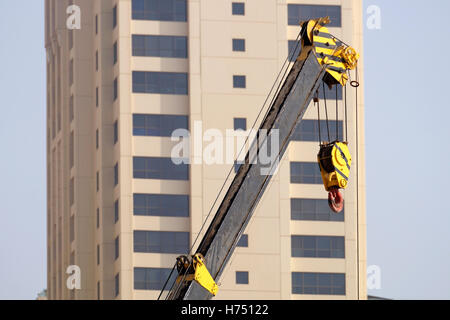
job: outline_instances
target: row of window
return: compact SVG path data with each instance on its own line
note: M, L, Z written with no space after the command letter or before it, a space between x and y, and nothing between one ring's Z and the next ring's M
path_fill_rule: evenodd
M137 20L179 21L180 22L187 22L187 4L186 0L132 0L132 19ZM340 27L342 23L341 7L334 5L316 5L294 4L288 4L288 25L299 25L300 21L322 17L329 16L331 21L329 26L334 27ZM245 15L245 2L232 2L232 15ZM115 6L113 14L113 26L117 25L117 10Z
M292 272L291 276L292 294L315 295L346 295L345 273L322 273L300 272ZM172 287L178 274L169 268L146 268L138 267L134 269L134 290L152 290L159 291L163 289L167 290ZM236 271L235 276L235 284L249 284L249 272L245 271ZM118 275L117 278L116 283L118 282Z

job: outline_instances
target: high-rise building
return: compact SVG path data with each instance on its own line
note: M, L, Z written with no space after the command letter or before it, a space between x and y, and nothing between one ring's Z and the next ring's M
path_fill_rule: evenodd
M225 137L226 131L251 128L300 31L299 21L322 16L331 16L330 32L362 53L362 2L357 0L46 0L47 100L48 242L48 299L156 299L177 257L188 252L195 240L224 181L230 182L234 174L233 163L208 164L194 151L190 156L191 164L175 165L171 160L174 142L170 137L173 130L179 128L190 129L192 136L214 128ZM316 160L318 150L317 109L311 106L291 143L221 279L218 299L366 299L366 250L363 81L356 103L354 88L347 89L348 125L348 141L353 160L349 186L345 192L345 209L343 214L330 213ZM345 114L341 112L336 123L333 91L328 93L331 135L338 124L342 138ZM81 289L69 290L67 269L71 264L79 267ZM339 111L344 109L344 90L338 90ZM359 65L359 79L363 79L362 58ZM214 138L205 134L204 147Z

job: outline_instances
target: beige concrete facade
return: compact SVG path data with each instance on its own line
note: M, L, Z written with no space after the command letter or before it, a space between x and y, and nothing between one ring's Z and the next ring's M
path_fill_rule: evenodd
M288 40L295 40L301 27L288 26L287 5L291 3L341 5L342 28L330 28L331 32L362 53L363 34L362 5L360 0L235 0L245 3L245 16L231 15L232 0L187 0L188 22L132 20L132 0L46 0L47 97L48 211L48 299L156 299L160 291L134 290L133 269L137 267L171 268L178 254L133 253L133 230L188 231L193 243L232 165L190 164L190 181L133 179L133 156L170 157L173 144L169 138L133 136L133 113L188 115L191 129L196 121L202 121L203 129L215 128L220 130L233 129L233 118L246 118L248 129L252 125L272 85L288 54ZM353 160L349 186L345 192L345 222L291 221L290 198L327 199L322 185L290 184L290 161L315 162L318 149L317 142L292 142L245 232L250 240L247 248L237 248L226 270L219 281L219 299L365 299L367 295L366 282L366 247L363 84L361 80L357 114L354 90L348 90L349 145ZM162 193L190 195L190 218L133 216L133 193ZM148 94L132 94L132 71L187 72L189 85L188 95ZM132 57L132 34L188 36L188 58ZM291 235L345 236L345 259L291 258ZM345 273L346 295L292 295L291 272ZM66 9L72 2L81 8L81 29L71 31L66 28ZM71 264L81 268L81 290L67 290L65 270ZM249 285L235 284L235 271L249 271ZM246 52L233 52L231 44L233 38L245 39ZM233 88L233 75L246 75L246 89ZM310 108L304 118L317 119L317 112ZM119 219L115 224L114 207L117 200L119 205ZM119 241L119 258L114 259L116 237ZM113 28L113 7L117 7L117 25ZM118 142L114 143L114 124L118 122ZM118 163L118 185L114 184L114 167ZM116 42L118 60L113 64L113 47ZM363 79L364 69L362 60L359 66L359 78ZM119 294L115 295L115 275L119 280ZM114 101L114 79L118 82L117 97ZM331 120L335 117L334 108L330 108ZM95 65L98 51L98 71Z

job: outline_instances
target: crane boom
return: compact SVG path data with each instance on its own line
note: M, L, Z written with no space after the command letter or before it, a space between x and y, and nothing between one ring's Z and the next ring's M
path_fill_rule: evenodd
M329 64L323 62L318 55L312 42L308 42L302 39L302 52L293 65L261 124L259 132L266 129L267 135L264 139L255 138L245 158L245 163L241 165L226 193L196 251L196 256L203 256L212 279L217 280L223 272L241 236L271 179L272 174L262 174L263 170L267 170L267 164L261 163L259 155L264 151L261 147L264 143L268 150L278 155L278 159L282 158L296 128L323 81L330 83L325 77L330 77ZM167 299L174 300L203 300L212 298L212 294L206 290L190 277L183 276L180 272L174 289L169 294ZM307 28L312 25L307 23L303 25L302 32L312 32L314 27ZM184 272L184 274L194 274L194 267L191 263ZM279 135L275 144L271 136L275 131ZM316 21L312 20L317 25L321 20ZM337 80L334 84L341 83Z

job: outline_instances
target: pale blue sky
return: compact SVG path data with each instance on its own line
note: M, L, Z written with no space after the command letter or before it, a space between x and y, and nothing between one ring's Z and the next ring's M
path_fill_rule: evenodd
M450 48L447 38L449 29L446 15L450 10L450 2L446 0L425 1L421 0L364 0L364 6L377 5L381 8L382 19L381 30L365 30L365 76L367 185L368 263L382 267L381 290L371 290L371 294L398 299L450 299L450 212L446 200L450 198L447 185L450 180L450 124L450 112L446 95L449 68L444 60ZM3 152L0 157L0 299L34 299L37 293L46 287L46 231L45 86L44 18L43 1L29 0L20 1L0 0L0 148Z

